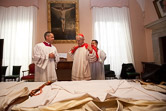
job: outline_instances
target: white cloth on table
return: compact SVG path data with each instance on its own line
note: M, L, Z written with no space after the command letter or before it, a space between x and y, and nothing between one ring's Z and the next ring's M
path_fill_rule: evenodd
M35 85L34 82L1 82L0 85L0 90L1 88L0 95L0 111L6 110L5 109L7 106L8 108L8 105L15 101L17 98L27 96L27 98L31 90L36 88L37 87L38 87L43 84L42 82L38 83L40 82L35 82Z
M88 96L93 98L94 100L103 102L108 99L113 98L119 98L133 100L139 100L158 101L166 101L166 97L164 94L152 91L145 90L144 87L143 89L139 83L129 82L125 81L127 80L93 80L89 81L72 81L56 82L52 84L49 86L45 86L43 89L43 93L37 96L34 96L30 98L24 102L14 107L18 109L22 107L26 108L31 107L36 107L40 108L40 107L58 102L63 101L72 100L85 96L89 95Z

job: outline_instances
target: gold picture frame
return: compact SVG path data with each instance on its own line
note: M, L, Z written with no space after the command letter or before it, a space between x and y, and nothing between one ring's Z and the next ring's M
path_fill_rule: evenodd
M154 5L159 18L165 17L166 15L166 0L154 0L153 3Z
M79 25L78 5L78 0L47 0L48 18L48 31L51 31L54 35L54 43L76 43L76 39L75 37L79 32Z

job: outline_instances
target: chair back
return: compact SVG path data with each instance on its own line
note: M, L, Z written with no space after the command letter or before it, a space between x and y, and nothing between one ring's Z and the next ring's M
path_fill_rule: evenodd
M127 73L128 72L135 72L135 69L132 63L127 63L129 64L123 64L122 68L123 67L124 67Z
M164 79L165 77L164 76L166 73L166 69L165 71L166 68L166 64L164 68L164 64L162 65L156 64L153 62L144 62L142 63L143 67L143 73L141 73L141 79L146 82L152 82L158 84L163 81L164 81L165 81L166 81L166 78L165 80Z
M136 72L133 64L131 63L125 63L127 64L123 63L122 66L122 68L121 72L120 77L124 79L127 79L128 77L127 73L131 73Z
M23 71L23 77L22 75L21 80L32 81L34 81L35 69L35 65L36 64L32 63L30 64L29 65L29 69L25 71ZM24 77L24 72L28 72L28 75L25 75Z
M150 73L154 71L159 69L161 65L155 64L155 62L142 62L143 69L143 73Z
M20 75L20 72L21 66L13 66L12 76L13 75Z
M105 72L106 71L110 71L110 64L105 64L104 67Z
M29 65L29 74L34 74L35 72L35 64L33 63Z
M2 73L1 71L2 76L5 76L6 72L6 70L8 66L2 66L2 71L1 69Z
M110 70L110 64L105 64L104 67L105 75L105 79L107 79L116 78L115 73L114 71Z

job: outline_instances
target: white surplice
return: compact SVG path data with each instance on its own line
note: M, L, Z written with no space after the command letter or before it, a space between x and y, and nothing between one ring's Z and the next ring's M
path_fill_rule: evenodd
M96 60L96 52L93 50L91 54L85 47L84 45L83 47L79 47L74 53L74 55L70 50L69 53L73 58L73 62L72 73L72 80L90 80L91 78L90 63L91 62L97 61Z
M35 81L38 82L54 81L58 80L57 79L56 71L57 65L57 64L59 61L60 60L59 57L56 47L55 48L52 44L51 47L47 46L46 47L44 43L41 43L37 44L34 48L34 52L33 61L35 64ZM55 59L49 58L49 54L52 53L55 55Z
M91 74L92 80L104 80L105 78L104 63L105 58L106 60L106 53L102 50L98 50L98 57L99 57L97 61L96 62L90 63L91 70Z

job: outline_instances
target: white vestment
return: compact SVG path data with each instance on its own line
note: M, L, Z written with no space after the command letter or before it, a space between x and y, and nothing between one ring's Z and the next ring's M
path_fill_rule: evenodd
M73 58L73 62L72 73L72 80L90 80L91 78L90 66L90 62L92 62L96 61L96 54L94 50L93 50L91 54L85 47L86 46L80 47L74 52L74 55L70 50L69 53Z
M51 47L47 46L46 47L44 43L41 43L37 44L34 48L34 52L33 61L35 64L35 82L41 82L52 81L56 81L57 79L56 71L57 65L57 64L59 61L59 57L56 47L55 48L52 44ZM49 54L52 53L55 55L55 59L49 58Z
M92 80L104 80L105 78L104 63L105 58L106 60L106 55L104 51L102 50L98 50L98 58L99 56L98 61L91 63L90 64L91 70Z

